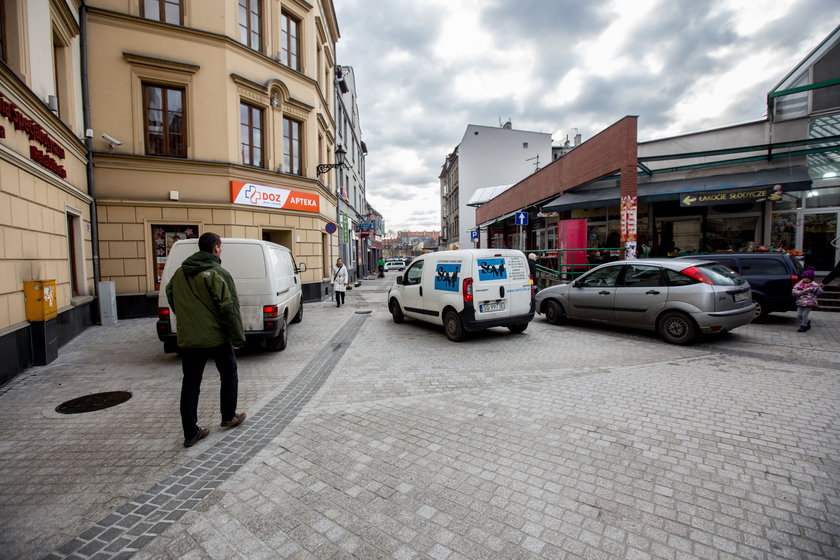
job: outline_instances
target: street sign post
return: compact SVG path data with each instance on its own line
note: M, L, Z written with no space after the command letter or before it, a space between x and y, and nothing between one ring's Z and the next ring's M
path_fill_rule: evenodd
M529 212L515 212L515 224L519 226L519 240L520 250L523 251L525 250L525 245L523 235L523 226L528 225Z

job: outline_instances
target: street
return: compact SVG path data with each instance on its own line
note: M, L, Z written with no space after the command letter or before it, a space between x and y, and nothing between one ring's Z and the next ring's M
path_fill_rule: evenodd
M121 320L115 327L92 327L62 349L55 363L30 369L0 388L0 558L303 558L483 559L487 558L776 559L840 559L840 313L814 312L812 331L798 334L795 313L771 315L770 320L686 347L668 345L649 333L579 324L555 327L538 315L522 335L494 328L459 344L448 341L441 328L410 321L394 325L385 303L394 272L349 291L340 310L331 302L307 303L303 323L290 325L288 349L280 353L245 351L239 356L239 409L248 412L248 421L231 432L219 429L218 376L212 363L206 368L198 423L211 428L210 437L184 450L178 407L181 372L177 356L163 353L152 319ZM63 401L103 391L131 391L130 401L96 412L68 415L54 411Z

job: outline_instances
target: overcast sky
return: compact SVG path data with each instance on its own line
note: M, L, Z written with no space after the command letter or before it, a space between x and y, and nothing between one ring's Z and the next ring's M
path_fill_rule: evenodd
M766 113L766 94L840 23L840 0L334 0L341 36L337 46L337 63L354 67L363 139L367 146L367 199L383 215L388 233L403 230L440 230L438 177L446 156L456 148L469 124L496 126L510 119L514 129L552 133L554 145L560 145L578 129L584 141L626 115L638 115L640 141L763 119Z

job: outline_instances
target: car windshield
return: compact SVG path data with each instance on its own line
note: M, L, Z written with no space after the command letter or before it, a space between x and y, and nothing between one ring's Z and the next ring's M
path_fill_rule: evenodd
M703 273L714 285L728 285L739 286L744 284L745 280L730 268L724 265L716 263L701 263L694 268Z

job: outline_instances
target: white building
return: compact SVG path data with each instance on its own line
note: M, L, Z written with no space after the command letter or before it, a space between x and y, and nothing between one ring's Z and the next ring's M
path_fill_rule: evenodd
M501 127L469 125L460 143L452 153L448 155L440 176L442 215L440 249L474 248L480 245L471 239L471 231L475 229L475 209L467 205L477 189L518 182L552 161L552 143L551 134L547 133L514 130L509 122Z
M337 86L336 91L336 127L337 137L336 144L346 151L344 166L338 169L338 232L339 256L343 259L350 273L350 280L353 281L364 276L369 270L369 260L367 256L371 240L369 236L363 237L358 227L369 220L366 201L365 180L365 159L367 148L362 138L353 68L349 66L337 66L336 71Z

